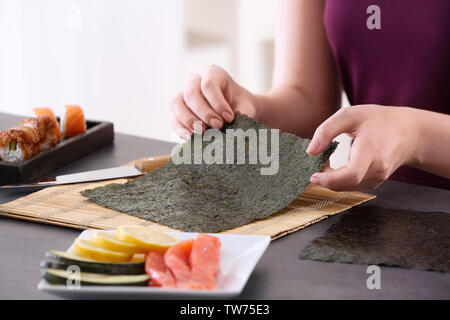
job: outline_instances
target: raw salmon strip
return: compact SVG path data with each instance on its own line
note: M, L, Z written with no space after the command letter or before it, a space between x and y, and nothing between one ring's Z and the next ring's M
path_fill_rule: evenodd
M151 251L147 253L145 267L146 272L150 277L150 286L172 287L176 287L175 279L170 271L167 267L164 261L164 256L160 253L155 251Z
M63 129L64 137L70 137L86 132L86 124L83 111L79 105L65 105L66 111L65 116L63 122Z
M185 282L190 281L191 275L190 262L190 255L193 247L194 241L193 239L190 239L179 242L171 247L167 250L164 256L164 261L167 266L173 274L178 285L181 285Z
M151 284L162 286L174 286L184 289L211 289L215 288L215 279L220 270L220 249L221 245L220 240L216 237L205 234L199 234L195 240L191 239L182 241L169 248L163 256L160 254L156 255L156 252L149 252L147 256L146 265L146 271L151 277ZM166 280L173 275L173 280Z
M199 234L194 242L190 256L191 274L191 280L196 286L196 283L201 283L205 289L211 289L215 288L215 279L220 270L220 251L221 241L216 237L205 234Z
M54 114L50 108L45 107L41 107L39 108L33 108L33 110L35 113L37 117L46 116L50 117L50 118L54 125L54 128L53 128L55 136L56 136L57 140L59 140L63 137L62 136L58 122Z

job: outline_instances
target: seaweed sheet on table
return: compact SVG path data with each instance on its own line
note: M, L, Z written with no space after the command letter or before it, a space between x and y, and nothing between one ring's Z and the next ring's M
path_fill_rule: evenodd
M424 212L402 209L389 209L371 206L353 208L347 213L322 236L312 241L300 254L301 259L358 264L395 266L412 269L435 271L450 273L450 213L440 212Z
M202 232L218 232L240 226L273 214L290 204L306 187L312 174L322 169L337 145L334 141L322 154L312 157L305 152L310 140L300 138L292 134L279 132L279 169L275 175L262 175L260 169L271 166L258 160L256 164L249 164L250 138L245 139L245 148L238 149L234 138L234 154L228 156L229 160L234 157L233 165L225 163L227 158L226 145L230 143L224 136L222 154L223 164L174 164L173 158L162 167L155 169L146 175L123 184L112 184L97 188L83 191L82 194L98 204L183 231ZM236 113L234 121L225 125L221 132L225 133L227 129L256 129L269 129L256 121L244 115ZM267 130L267 154L271 156L271 131ZM244 164L237 164L239 150L247 156ZM211 138L211 141L203 141L203 150L216 139ZM194 141L192 137L184 146L194 147ZM220 156L220 152L216 150L210 154ZM256 136L259 144L260 136ZM182 156L184 151L179 151Z

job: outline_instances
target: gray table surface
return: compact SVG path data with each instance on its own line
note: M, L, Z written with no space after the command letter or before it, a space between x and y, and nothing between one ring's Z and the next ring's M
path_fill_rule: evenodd
M367 277L366 266L358 265L304 261L298 259L299 252L313 239L322 235L333 224L337 222L341 215L337 215L299 231L272 242L253 272L243 292L238 298L245 299L450 299L450 274L385 267L381 267L381 289L369 290L366 285ZM58 297L36 290L40 279L39 264L46 250L68 248L80 231L68 228L23 221L0 216L0 299L54 299ZM55 171L54 175L116 166L140 157L170 153L171 143L116 133L114 143ZM369 203L379 206L397 208L411 208L419 210L433 210L450 212L450 191L388 181L374 192L378 198ZM18 123L22 118L0 113L0 129L5 129ZM24 195L20 193L0 190L0 203L10 201Z

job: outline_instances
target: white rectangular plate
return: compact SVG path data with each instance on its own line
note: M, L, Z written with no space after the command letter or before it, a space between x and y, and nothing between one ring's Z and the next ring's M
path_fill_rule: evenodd
M211 299L226 298L238 295L241 293L249 277L260 258L270 243L270 237L266 236L241 235L225 234L212 234L220 239L222 244L221 248L220 265L221 269L216 282L216 289L208 291L204 290L184 290L155 287L111 286L82 286L78 289L69 287L62 285L53 285L42 279L38 285L38 289L53 294L67 298L84 299L94 298L96 299L113 298L118 299L157 299L161 298L172 299L186 298L187 299ZM170 234L181 240L196 238L197 233L170 232ZM90 240L91 230L86 230L81 233L79 237ZM73 244L66 252L74 252ZM107 232L115 232L113 229Z

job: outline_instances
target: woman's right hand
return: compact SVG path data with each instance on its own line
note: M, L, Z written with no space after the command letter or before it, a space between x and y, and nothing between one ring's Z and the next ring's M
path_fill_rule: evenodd
M200 121L202 125L202 133L208 126L220 130L225 122L229 123L234 119L234 109L253 118L256 116L257 104L256 96L247 90L237 84L225 70L217 66L211 65L200 75L193 75L184 90L173 99L170 107L174 117L172 124L173 129L177 135L183 139L187 140L195 130L194 123Z

